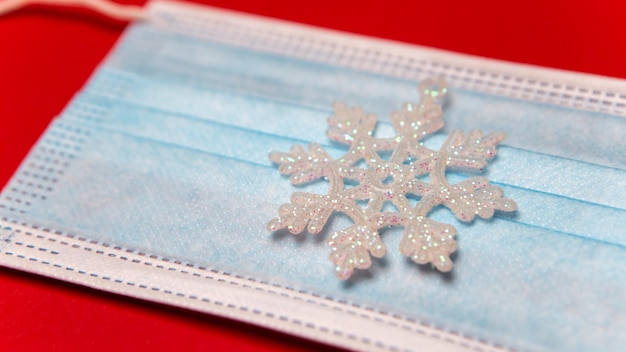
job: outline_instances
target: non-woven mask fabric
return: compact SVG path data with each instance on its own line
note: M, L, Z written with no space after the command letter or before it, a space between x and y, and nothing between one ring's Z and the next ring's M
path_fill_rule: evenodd
M160 21L133 24L83 89L49 127L3 191L0 200L0 264L110 291L234 318L348 348L370 350L540 350L619 351L626 343L621 327L626 326L626 225L626 117L618 111L620 95L612 91L576 107L564 95L549 103L538 95L519 96L511 89L492 92L478 84L453 86L468 59L421 49L360 38L190 5L161 1L150 3L149 13ZM382 232L388 255L344 283L334 276L326 241L330 233L346 227L350 221L337 215L318 236L267 232L265 226L294 191L326 192L324 182L294 188L267 158L271 150L287 151L294 144L320 143L335 157L346 151L324 135L334 100L378 114L378 133L393 134L388 116L405 102L418 100L416 78L435 73L449 77L451 98L444 107L445 130L424 142L436 149L452 130L505 131L508 136L483 174L519 204L517 213L498 213L489 221L458 222L447 209L436 209L431 218L456 226L458 246L453 272L446 274L413 263L398 252L401 233L397 228ZM363 48L404 57L402 62L445 62L451 72L430 72L425 69L385 71L384 65L371 64L371 56L347 55ZM603 84L626 91L626 83L573 75L551 76L551 86L565 85L558 78L579 82L582 90L597 90ZM474 59L486 73L495 66L522 82L527 69ZM449 181L458 182L474 175L450 172ZM400 60L388 54L389 67ZM618 108L606 112L607 100Z

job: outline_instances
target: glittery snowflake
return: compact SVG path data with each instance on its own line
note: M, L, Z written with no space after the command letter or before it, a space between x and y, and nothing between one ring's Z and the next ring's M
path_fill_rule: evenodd
M450 209L459 220L470 223L476 215L485 219L492 217L495 210L514 211L517 205L513 200L502 197L503 193L499 187L491 185L486 177L473 177L456 184L450 184L446 177L446 170L481 171L496 153L496 145L506 137L501 131L484 136L480 131L473 130L466 134L460 131L451 132L439 150L432 150L422 143L423 139L444 127L441 103L448 90L442 80L426 80L419 85L421 99L419 103L405 103L401 110L391 113L390 118L397 135L390 138L378 138L372 135L377 123L377 117L358 108L348 108L342 103L334 103L334 114L329 117L327 135L331 140L349 146L348 152L335 160L317 143L310 144L307 150L297 144L288 152L271 152L270 159L279 166L280 174L289 175L293 185L301 185L320 180L327 180L330 186L327 195L296 192L291 196L291 203L279 207L279 216L268 223L268 231L275 231L285 228L294 234L300 234L306 228L309 233L316 234L322 230L333 212L343 213L352 220L353 225L331 234L327 242L332 249L330 258L336 267L336 275L341 279L348 279L355 269L368 269L371 265L371 257L381 258L386 252L386 245L381 241L379 230L391 226L403 226L404 230L400 244L400 252L420 265L429 263L442 272L449 272L453 266L450 256L457 248L455 238L456 230L454 226L438 222L427 217L433 208L441 205ZM397 211L388 211L385 202L393 203Z

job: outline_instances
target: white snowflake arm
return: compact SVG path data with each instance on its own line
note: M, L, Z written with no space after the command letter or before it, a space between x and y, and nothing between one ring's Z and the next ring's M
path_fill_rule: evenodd
M440 223L423 216L417 216L409 221L409 224L405 228L400 245L400 251L403 255L408 257L418 264L423 264L432 263L439 270L443 272L448 272L454 267L449 255L456 250L456 242L454 238L457 230L451 225Z
M355 224L343 230L333 233L330 237L327 243L331 246L332 250L330 257L331 261L335 264L336 275L341 279L347 279L353 272L354 268L363 269L369 268L371 264L371 259L370 255L379 258L383 257L386 252L386 248L380 237L376 228L371 228L365 225L359 225Z
M473 170L482 171L488 161L496 155L497 151L496 146L506 138L506 134L502 132L492 133L483 137L482 131L472 130L466 135L461 131L456 131L452 132L442 147L442 151L449 155L448 168L459 170Z
M318 143L313 143L308 146L309 152L308 154L301 145L294 145L288 153L276 152L272 152L269 157L271 161L280 165L279 172L284 175L291 175L290 181L295 185L311 182L327 175L329 165L333 160Z
M335 102L333 105L334 114L327 119L329 127L327 131L327 136L334 141L350 145L355 141L372 134L377 122L377 117L373 114L367 114L360 107L348 108L343 102Z

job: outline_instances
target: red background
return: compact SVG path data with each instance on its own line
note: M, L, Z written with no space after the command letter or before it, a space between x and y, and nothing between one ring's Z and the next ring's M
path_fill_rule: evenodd
M400 0L372 1L354 0L342 1L320 0L309 1L277 0L206 0L201 3L320 26L488 57L583 72L626 78L626 2L616 1L438 1L412 1L410 5ZM241 323L112 295L18 272L0 268L0 350L83 350L87 348L127 350L155 350L172 349L203 350L210 348L237 350L276 350L319 349L320 345ZM51 120L81 87L124 29L125 23L113 21L84 9L31 6L0 18L0 186L4 186L29 149ZM117 0L124 3L143 4L144 0Z

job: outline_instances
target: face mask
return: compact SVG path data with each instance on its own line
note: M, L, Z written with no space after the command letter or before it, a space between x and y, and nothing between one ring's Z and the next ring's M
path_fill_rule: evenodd
M519 204L516 214L498 213L494 219L461 223L448 211L436 209L431 218L457 227L455 269L447 275L416 264L397 253L402 233L394 228L381 234L390 253L344 283L335 278L326 243L329 234L351 225L350 220L337 215L319 235L269 234L264 227L295 190L325 194L325 183L293 188L267 157L272 150L287 151L294 144L319 143L335 157L346 151L326 138L325 132L335 99L379 115L378 134L393 135L389 113L408 101L416 101L418 79L426 76L424 66L401 66L392 55L377 64L370 54L351 57L336 47L354 48L358 53L362 42L282 25L271 31L266 22L158 1L150 9L159 22L135 24L81 92L47 130L4 191L0 203L3 264L112 291L228 316L351 348L411 349L426 346L448 349L471 347L494 350L501 346L521 349L616 350L626 342L617 327L625 325L626 259L624 255L626 207L626 119L621 116L490 93L468 86L455 88L454 70L450 68L451 100L444 106L445 131L425 141L436 149L451 130L505 131L509 136L498 148L498 155L483 174ZM365 40L371 47L392 50L406 58L429 53ZM464 61L448 54L439 54L444 61L457 62L465 73ZM283 39L289 34L317 39L313 42ZM469 176L451 172L447 178L457 183ZM516 76L515 65L507 72Z

